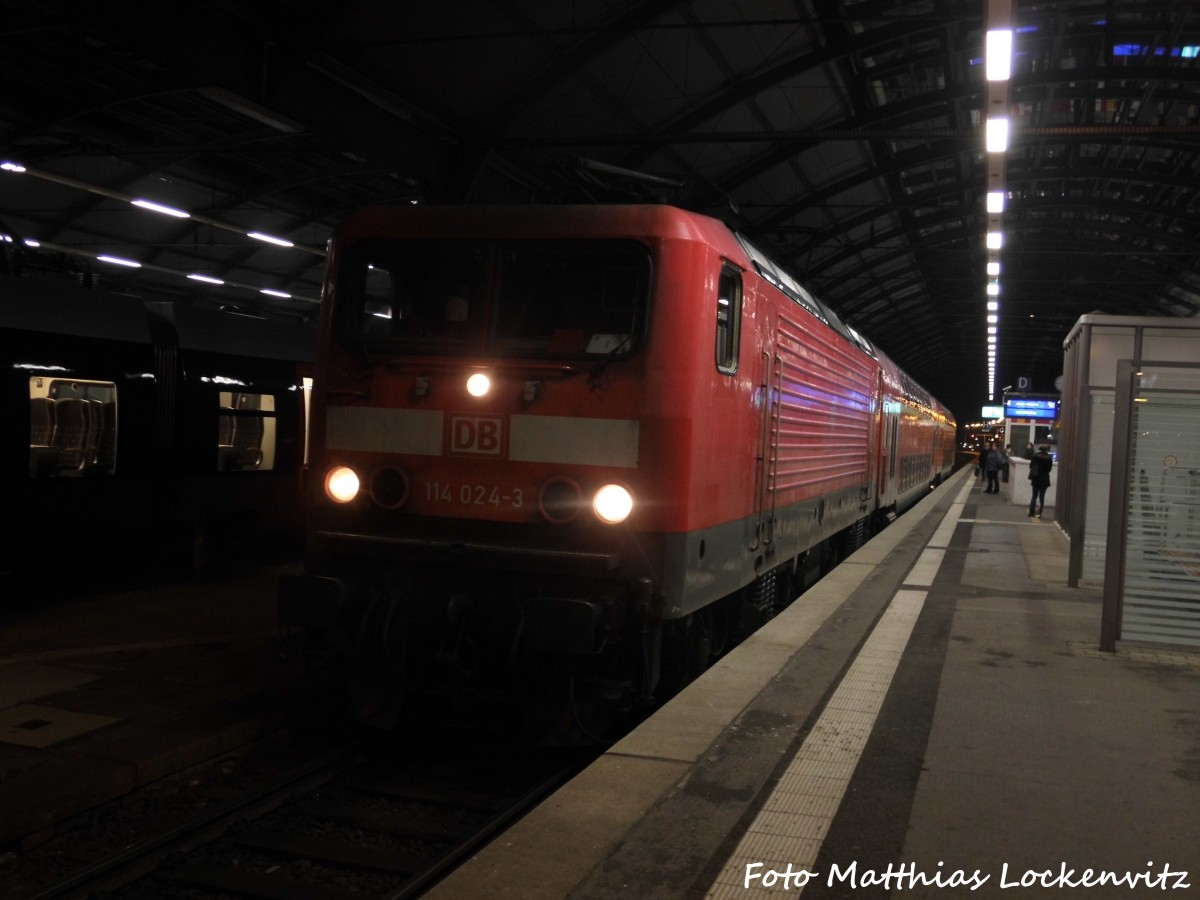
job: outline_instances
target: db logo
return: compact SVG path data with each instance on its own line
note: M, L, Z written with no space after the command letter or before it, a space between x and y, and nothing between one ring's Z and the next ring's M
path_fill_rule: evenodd
M449 420L449 450L451 454L501 457L502 451L503 419L496 417L451 416Z

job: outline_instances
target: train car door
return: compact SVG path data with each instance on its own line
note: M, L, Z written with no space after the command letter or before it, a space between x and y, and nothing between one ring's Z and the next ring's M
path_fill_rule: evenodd
M878 469L879 473L879 484L878 489L881 507L887 507L895 503L898 495L896 488L896 476L899 434L899 403L888 396L886 388L882 388L880 393L882 430L881 441L881 450Z
M867 399L869 410L866 468L867 475L864 484L862 496L862 511L867 512L878 505L878 499L882 493L879 473L881 469L882 449L881 445L883 400L882 385L882 373L877 368L871 389L871 396ZM877 500L873 505L872 500Z
M765 340L760 356L760 370L758 394L759 431L757 461L757 471L754 508L755 528L750 546L750 550L759 550L770 546L773 540L776 469L777 465L781 367L782 363L776 351L776 315L773 309L766 307L761 321Z

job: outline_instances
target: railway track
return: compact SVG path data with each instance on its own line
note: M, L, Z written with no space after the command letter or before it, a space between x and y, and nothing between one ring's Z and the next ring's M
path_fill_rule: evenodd
M24 900L103 897L107 900L160 900L165 896L213 900L232 897L289 900L338 900L345 897L398 899L418 896L594 758L596 751L532 751L527 747L491 744L460 735L426 735L415 748L411 736L402 743L389 736L360 737L323 751L281 771L250 778L232 795L201 804L204 810L124 846L112 847L90 863L27 891L9 895Z

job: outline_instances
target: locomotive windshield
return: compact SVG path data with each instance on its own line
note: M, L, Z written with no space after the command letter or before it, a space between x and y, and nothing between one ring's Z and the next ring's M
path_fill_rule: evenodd
M372 240L351 247L343 281L339 332L346 343L371 353L432 354L483 354L514 357L591 358L629 355L637 348L648 306L651 266L647 248L631 241L520 241L416 240L403 242Z

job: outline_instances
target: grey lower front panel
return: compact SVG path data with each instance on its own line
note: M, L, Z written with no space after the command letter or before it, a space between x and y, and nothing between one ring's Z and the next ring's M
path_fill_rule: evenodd
M777 508L767 517L750 516L685 533L628 533L601 548L582 541L571 543L543 530L524 532L518 540L499 541L497 533L473 523L472 529L456 530L452 524L435 523L419 537L322 529L317 532L328 564L312 569L313 575L354 572L355 581L388 580L388 573L408 575L449 566L459 579L494 571L499 577L527 576L521 584L543 584L542 594L560 596L572 579L585 579L578 587L592 593L605 583L631 590L639 583L661 598L660 614L667 619L681 618L754 582L757 577L791 561L871 512L858 487L833 495Z
M775 509L772 516L764 517L763 524L754 516L687 533L664 535L664 564L662 587L665 618L682 617L751 583L761 574L794 558L853 524L870 512L862 501L863 491L857 487L836 494Z

